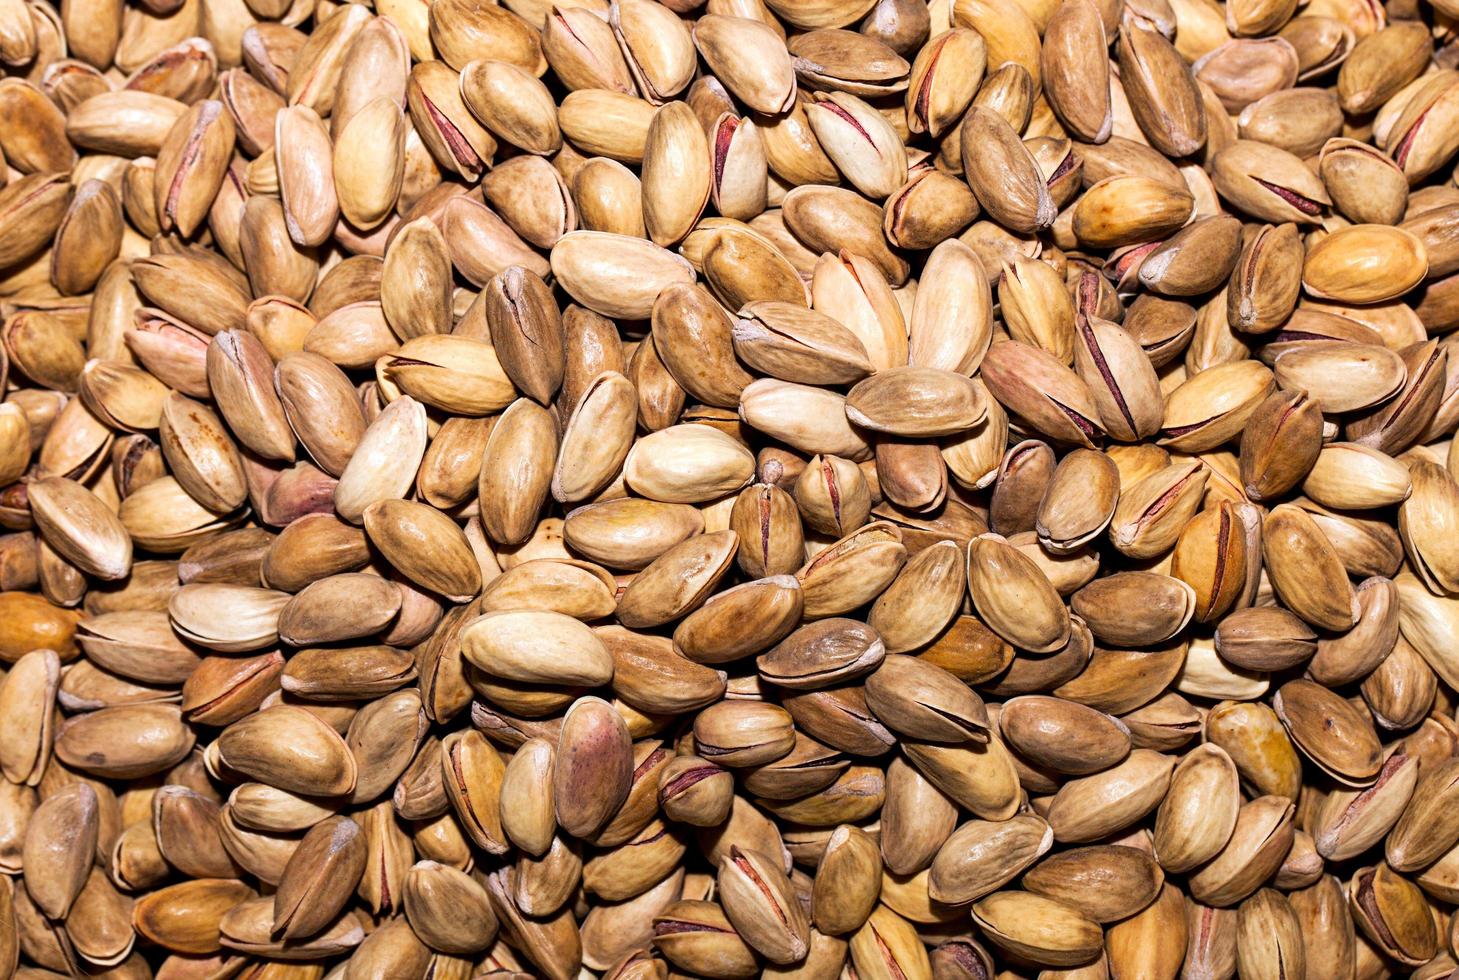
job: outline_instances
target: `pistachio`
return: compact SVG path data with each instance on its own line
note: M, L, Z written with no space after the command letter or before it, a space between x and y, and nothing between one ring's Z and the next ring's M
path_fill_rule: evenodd
M0 872L0 975L132 973L344 976L873 977L1445 976L1455 966L1447 910L1459 897L1452 688L1459 686L1459 554L1454 547L1459 418L1459 212L1453 3L1105 0L708 0L315 3L144 0L46 5L0 2L0 364Z

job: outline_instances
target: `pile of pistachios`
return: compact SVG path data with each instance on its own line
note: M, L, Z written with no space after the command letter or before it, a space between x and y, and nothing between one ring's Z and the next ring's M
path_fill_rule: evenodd
M807 980L1457 980L1459 963L1459 466L1459 1L1408 0L78 0L0 2L0 980L372 980L780 978Z

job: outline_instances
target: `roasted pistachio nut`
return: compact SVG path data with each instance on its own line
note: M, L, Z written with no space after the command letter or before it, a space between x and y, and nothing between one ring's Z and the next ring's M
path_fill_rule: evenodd
M1032 892L1000 891L973 905L973 917L991 943L1011 954L1021 956L1043 965L1061 967L1079 966L1092 961L1102 949L1100 930L1095 923L1073 907Z
M1362 869L1355 873L1348 887L1349 906L1359 930L1386 954L1402 963L1416 966L1429 961L1437 947L1436 929L1426 898L1416 885L1384 864Z
M1452 973L1459 880L1455 703L1459 696L1459 371L1450 338L1459 326L1459 56L1453 0L1129 0L708 0L330 2L135 0L0 3L0 434L0 976L603 977L1358 977Z
M725 911L736 930L752 948L772 962L785 964L794 963L804 959L808 950L809 937L807 916L778 860L769 858L761 852L731 845L729 852L720 862L717 885Z

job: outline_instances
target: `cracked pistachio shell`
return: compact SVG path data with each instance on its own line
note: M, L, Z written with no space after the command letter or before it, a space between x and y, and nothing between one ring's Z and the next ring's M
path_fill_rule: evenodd
M96 495L77 482L63 477L50 477L29 483L28 492L31 513L39 530L49 546L82 571L102 579L118 579L127 575L132 565L132 541L121 521Z
M797 73L809 85L843 91L859 96L876 96L901 93L906 87L910 64L881 40L860 32L831 30L819 30L789 39L788 48L793 57Z
M619 472L633 444L638 407L634 387L621 373L606 371L591 380L566 424L561 439L551 485L554 498L564 503L573 504L589 499L609 484Z
M1052 439L1091 448L1103 433L1099 412L1085 382L1052 354L1027 344L1010 341L992 345L984 358L981 377L990 394L1012 414L1027 422Z
M1445 530L1454 518L1459 501L1459 488L1446 469L1433 463L1418 462L1411 465L1408 471L1412 478L1412 493L1399 507L1399 528L1411 566L1430 588L1448 594L1456 592L1456 563L1446 542L1449 536Z
M1411 797L1385 841L1385 856L1388 863L1397 870L1408 872L1415 871L1433 862L1452 846L1451 841L1459 841L1459 831L1451 817L1452 801L1456 787L1456 768L1448 760L1423 773Z
M1103 533L1112 519L1119 497L1120 475L1114 462L1104 453L1080 449L1067 454L1055 469L1046 486L1038 507L1035 527L1041 545L1053 552L1063 554L1076 551Z
M702 286L674 285L665 289L655 302L652 319L656 350L670 372L692 397L707 405L730 409L738 407L740 392L753 380L734 359L734 321Z
M793 963L803 959L808 951L809 920L779 862L772 861L760 852L732 847L720 861L717 882L725 912L742 938L755 950L774 963Z
M1359 415L1348 423L1346 434L1355 441L1391 454L1399 453L1415 442L1434 416L1447 374L1447 349L1431 340L1407 345L1398 352L1407 370L1407 379L1399 396L1389 403Z
M770 647L790 633L800 621L803 608L803 594L798 581L791 575L779 574L741 584L716 595L697 610L682 620L674 632L674 642L683 654L696 662L710 665L728 662Z
M852 935L849 945L852 961L859 975L878 978L902 976L931 976L928 954L914 925L885 904L878 904L864 925Z
M1296 914L1286 896L1274 889L1264 888L1243 902L1237 911L1237 968L1249 975L1258 975L1259 971L1276 970L1278 975L1306 973L1304 940Z
M943 794L982 819L996 821L1006 820L1017 811L1019 791L1015 761L1000 739L993 737L985 742L970 742L957 745L904 741L903 748L908 760Z
M806 107L807 116L812 130L821 146L852 186L872 200L883 200L905 183L907 178L907 159L905 146L890 123L868 103L846 92L818 93Z
M695 48L690 30L671 9L651 0L615 0L609 11L609 22L632 75L646 98L655 104L663 104L684 89L692 79L696 65Z
M757 702L723 701L706 708L696 716L694 724L695 746L700 755L720 765L738 767L755 766L774 761L786 755L794 745L794 725L790 715L778 705Z
M1329 794L1315 812L1313 820L1314 847L1326 859L1340 861L1356 856L1383 839L1394 826L1412 797L1419 775L1419 761L1400 747L1390 754L1373 786L1361 789L1342 789Z
M896 654L887 656L865 681L868 705L890 728L908 737L936 742L960 742L987 738L988 716L981 699L969 688L949 672L917 658Z
M352 896L366 865L366 845L358 824L345 816L334 816L322 821L307 832L285 866L273 903L273 933L287 939L314 936L326 928L335 918Z
M1256 501L1278 498L1304 479L1317 461L1322 450L1322 414L1318 403L1304 391L1288 389L1272 393L1253 412L1241 437L1239 457L1241 477L1247 496Z
M1193 616L1199 622L1210 622L1222 616L1237 602L1246 583L1248 556L1248 542L1235 507L1228 501L1222 501L1199 514L1187 524L1177 542L1171 567L1171 575L1189 585L1193 591Z
M1073 359L1075 343L1075 307L1068 290L1058 275L1047 263L1018 255L1012 263L1005 264L998 286L999 302L1010 338L1040 348L1067 364Z
M1293 311L1301 289L1301 268L1304 251L1295 223L1284 223L1277 225L1266 225L1247 239L1241 249L1227 294L1227 317L1233 329L1255 333L1266 333L1281 326Z
M1217 151L1211 161L1211 175L1214 186L1223 199L1251 217L1274 223L1314 224L1323 207L1332 203L1320 179L1296 156L1270 144L1247 140L1239 140Z
M965 587L965 565L960 547L954 541L941 541L925 549L910 559L893 582L876 601L868 615L868 624L879 633L891 653L905 653L922 648L943 632L960 610Z
M1287 390L1306 390L1324 412L1343 412L1366 408L1385 401L1405 384L1407 370L1401 355L1375 344L1334 341L1286 350L1278 354L1273 368L1280 386Z
M1236 610L1223 618L1216 629L1215 646L1221 657L1234 665L1254 670L1279 670L1302 663L1314 655L1317 644L1317 634L1299 618L1281 607L1249 607Z
M1402 220L1409 193L1408 181L1399 167L1386 155L1371 145L1340 137L1333 137L1323 145L1319 159L1319 173L1339 212L1357 224L1397 225Z
M873 371L865 346L855 334L829 315L790 302L762 300L751 303L740 310L731 332L734 354L752 368L784 381L811 385L855 383Z
M927 133L934 138L939 138L956 124L976 94L987 66L987 46L979 32L968 28L955 27L935 37L919 51L911 67L905 99L905 109L909 130L914 133Z
M619 598L617 614L620 621L631 628L653 627L677 619L701 605L732 564L739 538L734 531L726 530L696 536L670 549L639 573Z
M719 972L724 977L754 977L760 969L755 953L739 935L717 902L685 899L674 902L653 918L653 946L672 963L686 970Z
M1076 318L1074 351L1076 371L1085 382L1105 430L1113 438L1123 441L1135 441L1149 436L1160 429L1162 409L1158 380L1149 358L1130 334L1111 322L1081 315Z
M100 823L99 802L96 793L89 784L77 783L51 795L37 807L27 828L22 854L27 894L39 909L52 919L64 919L81 892L95 855Z
M1260 363L1248 360L1214 366L1191 377L1168 395L1164 411L1162 444L1186 452L1203 452L1214 449L1240 434L1252 415L1274 386L1272 372Z
M1277 870L1291 846L1294 832L1293 823L1294 806L1284 797L1260 796L1241 806L1230 840L1217 856L1189 878L1190 894L1201 904L1228 908L1250 895Z
M907 560L907 552L901 531L891 522L875 521L849 534L820 552L795 573L804 594L806 618L817 618L844 614L875 598L891 583Z
M756 659L756 665L762 677L779 686L797 689L813 690L868 673L881 663L886 651L880 637L870 626L849 619L831 618L804 625Z
M1417 966L1430 960L1437 948L1438 937L1427 899L1417 886L1385 864L1359 869L1348 883L1348 899L1354 920L1361 932L1388 956L1406 965Z

